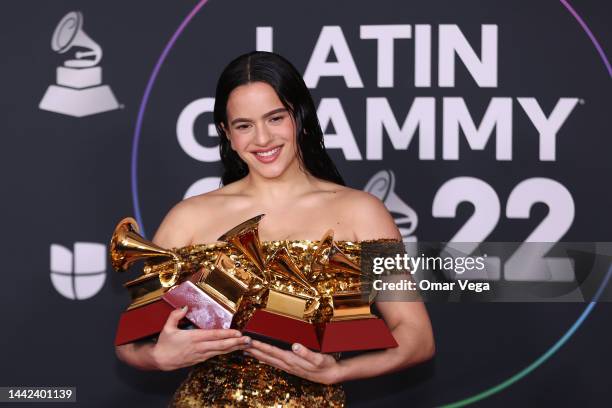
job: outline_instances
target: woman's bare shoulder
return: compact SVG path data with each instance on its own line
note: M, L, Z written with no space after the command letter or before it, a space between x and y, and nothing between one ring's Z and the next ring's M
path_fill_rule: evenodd
M368 206L375 206L383 204L377 197L367 192L362 190L340 185L333 183L329 183L329 188L333 190L333 192L337 194L335 198L340 201L344 204L349 204L359 206L367 205Z
M208 231L210 224L223 215L221 212L227 210L230 199L231 193L228 188L222 187L218 189L184 199L174 204L163 219L153 240L156 244L168 247L176 247L185 246L193 243L195 237L200 235L202 231Z
M345 211L351 215L351 224L354 232L358 239L362 240L384 238L402 238L392 216L382 201L374 195L368 192L357 189L349 188L344 188L338 198Z

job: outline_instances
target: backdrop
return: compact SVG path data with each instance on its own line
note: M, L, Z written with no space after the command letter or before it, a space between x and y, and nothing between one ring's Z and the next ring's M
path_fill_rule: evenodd
M0 74L3 196L3 282L0 386L76 386L79 406L164 406L186 372L140 372L117 361L112 344L118 316L128 303L127 292L107 261L107 244L115 224L124 216L136 216L149 239L170 207L187 196L207 191L219 185L220 163L211 113L216 81L223 67L235 56L254 49L272 50L285 56L300 70L315 99L328 150L350 187L367 190L381 198L393 214L406 241L609 241L612 217L610 115L610 4L597 1L566 1L511 2L434 0L425 2L285 1L52 1L3 1L0 7L2 64ZM432 362L396 374L346 384L349 406L440 406L491 392L482 406L602 406L610 396L610 303L601 303L585 312L586 303L447 304L427 304L434 328L438 353Z

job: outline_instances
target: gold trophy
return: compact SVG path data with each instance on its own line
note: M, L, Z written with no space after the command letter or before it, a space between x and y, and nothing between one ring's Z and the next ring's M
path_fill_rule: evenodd
M181 255L176 249L170 250L159 246L141 236L137 222L133 218L129 217L120 221L112 236L110 246L110 257L113 268L119 272L126 271L138 261L145 261L141 276L124 284L131 296L131 302L126 311L121 315L115 341L117 345L126 343L156 334L162 329L169 314L176 307L188 305L190 310L185 317L200 327L213 328L229 326L243 296L251 286L256 287L259 283L256 276L241 268L236 268L230 258L222 253L218 253L217 260L211 269L198 268L190 263L187 255Z
M131 298L131 302L126 311L121 314L114 344L118 345L141 339L159 333L173 308L167 303L162 300L162 296L174 285L186 275L186 264L175 251L162 248L141 236L138 224L133 218L127 217L120 221L115 229L110 242L110 252L111 264L116 271L121 272L128 270L135 262L143 260L145 264L139 277L124 284L128 290Z
M313 257L311 268L312 274L318 279L323 279L333 284L328 286L329 302L331 309L331 315L325 314L319 327L321 350L327 352L378 349L396 347L397 344L384 321L371 313L371 308L375 295L372 290L372 280L370 275L362 271L360 265L352 261L337 245L333 239L333 231L329 230L324 235Z
M141 276L124 284L130 294L132 301L127 310L147 305L158 300L169 288L176 284L183 271L185 265L176 252L162 248L152 242L147 240L140 235L140 229L136 221L130 216L120 221L115 229L110 242L110 255L112 267L119 272L127 271L136 261L145 260L145 265Z

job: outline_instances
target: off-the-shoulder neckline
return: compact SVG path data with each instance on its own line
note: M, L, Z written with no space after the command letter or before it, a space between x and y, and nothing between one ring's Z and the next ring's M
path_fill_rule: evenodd
M395 238L373 238L375 239L353 240L334 240L335 243L346 244L358 244L367 243L384 242L403 243L403 240ZM266 244L282 242L286 242L290 243L297 242L316 243L320 243L322 240L298 239L284 239L280 240L260 240L261 245ZM224 245L228 243L224 241L215 241L217 242L205 243L195 243L187 246L209 246Z

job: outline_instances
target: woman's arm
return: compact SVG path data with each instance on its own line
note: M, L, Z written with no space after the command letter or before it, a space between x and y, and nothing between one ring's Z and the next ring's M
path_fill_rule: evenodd
M249 354L267 363L309 380L328 384L376 376L398 370L430 359L435 354L435 348L431 324L423 303L416 302L378 302L377 305L398 344L398 347L365 354L336 362L331 356L311 351L298 344L294 344L291 351L287 351L253 340L253 346L247 350ZM352 210L356 217L351 221L358 240L385 238L401 239L401 235L393 219L380 200L367 193L359 192L353 200Z
M340 361L337 374L337 381L340 382L362 378L372 377L402 369L423 362L432 358L435 352L435 346L430 322L424 306L421 302L378 302L377 305L398 344L398 347L365 354Z
M116 354L118 359L129 365L142 370L157 370L159 369L152 355L152 350L155 343L149 342L141 341L139 342L134 342L115 347Z
M339 366L338 381L344 381L375 376L394 371L423 362L432 358L435 353L435 346L431 324L427 311L422 302L416 301L396 302L376 302L377 306L398 344L398 347L376 352L369 353L345 360L341 360ZM379 199L367 193L357 192L359 198L355 199L353 226L359 240L386 238L403 239L391 215Z

